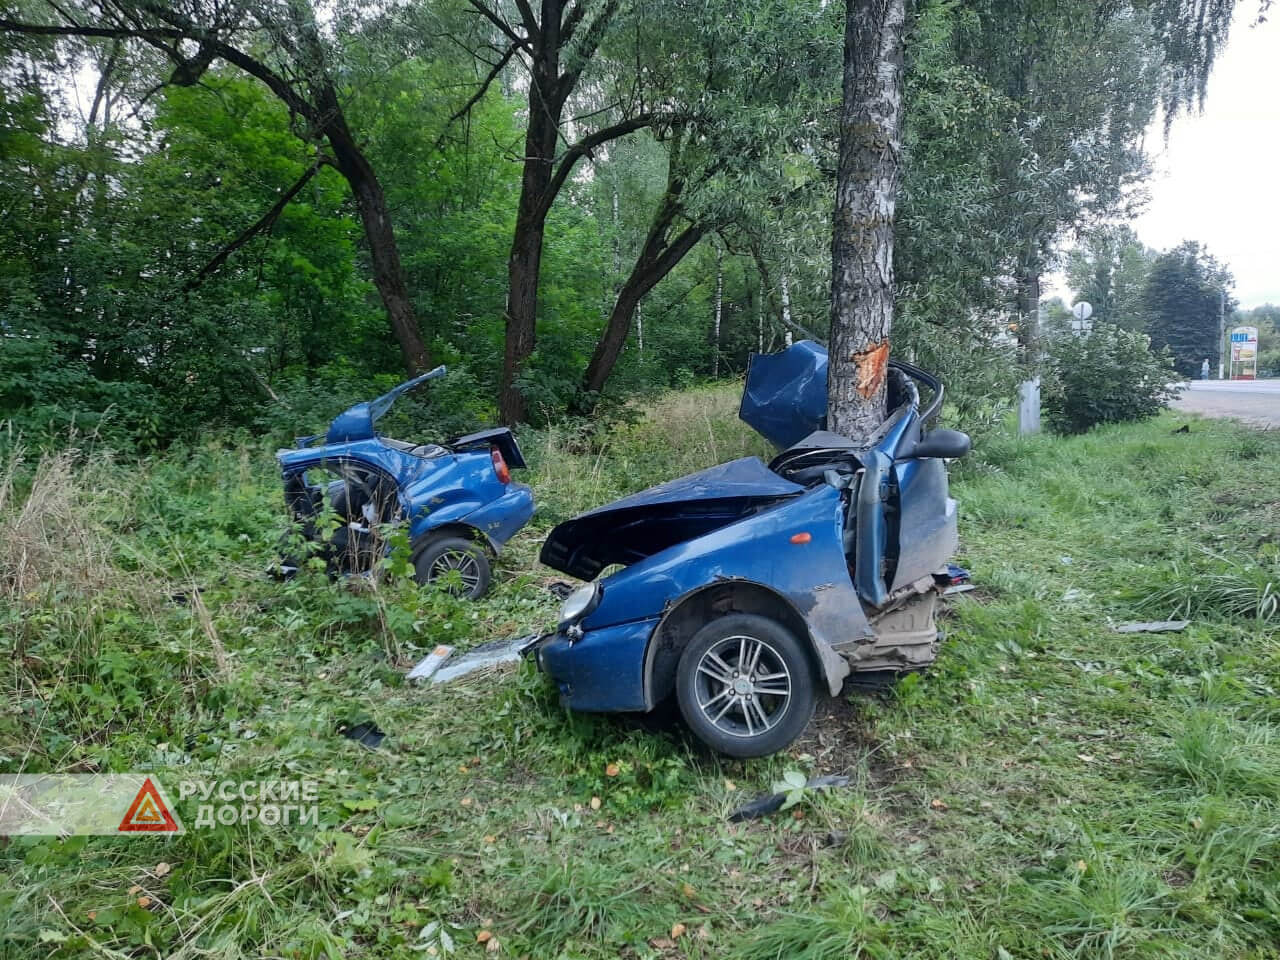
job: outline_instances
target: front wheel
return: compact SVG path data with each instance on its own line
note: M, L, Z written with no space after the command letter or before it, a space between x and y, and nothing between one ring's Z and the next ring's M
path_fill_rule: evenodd
M691 730L712 749L729 756L741 758L765 756L785 748L803 732L815 709L815 675L809 655L794 634L777 622L758 615L730 614L713 620L697 632L681 655L677 670L676 687L681 713Z
M465 599L477 599L487 591L491 577L491 565L486 551L476 541L457 537L444 537L427 541L414 555L415 578L419 584L434 584L456 596Z

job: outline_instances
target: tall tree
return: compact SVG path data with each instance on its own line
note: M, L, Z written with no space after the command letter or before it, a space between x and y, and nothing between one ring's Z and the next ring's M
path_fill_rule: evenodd
M1068 252L1066 264L1067 282L1080 298L1093 306L1095 322L1104 322L1139 332L1146 326L1142 301L1146 277L1154 254L1146 249L1128 225L1109 225L1087 232L1082 238L1081 243Z
M644 296L673 269L698 242L708 229L707 221L698 219L682 224L680 218L688 213L683 198L689 175L683 163L684 130L678 126L671 134L668 158L668 175L665 189L655 209L652 220L630 272L617 292L604 329L591 357L584 375L582 396L577 405L579 412L588 412L603 389L622 351L634 317Z
M498 411L503 423L512 424L524 420L527 408L517 380L535 348L539 285L547 217L578 162L606 143L650 125L655 118L622 96L594 114L613 116L560 151L561 140L566 138L566 111L584 74L618 14L620 0L543 0L538 13L528 0L515 0L516 16L509 17L485 0L468 0L473 8L500 33L528 70L528 108L520 192L509 260L505 347Z
M841 113L832 250L832 292L828 379L828 423L831 430L855 439L870 434L883 417L894 301L893 230L900 172L903 115L905 0L847 0Z
M419 372L430 366L430 357L416 319L405 281L391 213L383 186L345 116L334 75L331 52L309 0L263 0L254 4L192 0L164 4L145 0L89 0L76 5L47 3L59 22L38 24L0 17L0 31L39 36L97 38L141 42L162 53L171 62L171 73L160 85L192 86L199 82L215 61L222 61L255 78L284 103L299 122L297 132L306 142L326 142L332 154L321 158L340 172L350 186L365 234L375 284L383 302L407 372Z
M1197 376L1204 358L1212 363L1221 362L1223 347L1218 335L1222 318L1232 312L1235 304L1228 292L1232 283L1231 274L1198 243L1188 242L1158 256L1151 265L1144 289L1145 310L1153 348L1158 350L1167 346L1173 354L1177 370L1189 377Z

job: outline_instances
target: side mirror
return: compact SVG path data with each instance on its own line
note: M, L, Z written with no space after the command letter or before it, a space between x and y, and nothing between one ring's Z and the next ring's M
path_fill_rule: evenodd
M957 459L966 455L972 449L970 436L960 431L944 428L939 428L930 432L911 448L899 455L898 459L914 458L919 459L932 458Z

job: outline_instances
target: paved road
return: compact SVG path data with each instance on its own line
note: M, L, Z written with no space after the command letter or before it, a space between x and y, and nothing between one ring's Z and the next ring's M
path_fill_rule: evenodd
M1192 381L1188 389L1171 405L1176 409L1214 417L1230 417L1261 426L1280 428L1280 378L1254 381Z

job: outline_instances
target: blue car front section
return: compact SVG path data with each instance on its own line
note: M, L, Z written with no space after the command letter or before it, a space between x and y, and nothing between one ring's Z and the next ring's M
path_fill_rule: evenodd
M646 664L653 661L648 651L665 616L685 599L710 586L732 583L770 592L804 619L812 646L833 693L849 669L837 651L872 635L848 573L842 539L844 513L839 490L823 484L709 533L665 549L602 580L600 603L572 630L579 638L561 630L540 644L537 661L558 685L563 703L574 709L592 711L641 711L651 709L662 692L649 689Z

